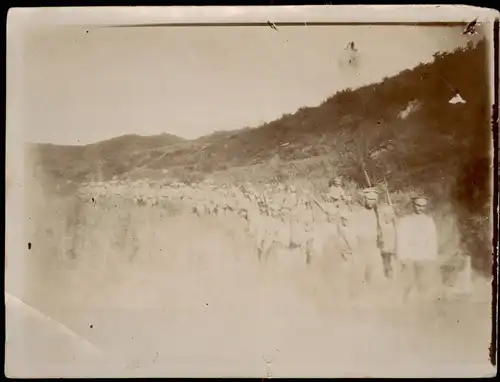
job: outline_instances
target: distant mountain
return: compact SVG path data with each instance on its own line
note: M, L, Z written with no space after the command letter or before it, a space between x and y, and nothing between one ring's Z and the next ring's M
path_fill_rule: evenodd
M129 171L133 168L151 160L155 155L159 155L176 145L181 145L187 140L173 135L164 133L156 136L124 135L107 140L82 146L67 146L48 144L30 144L31 154L36 166L51 179L62 179L77 182L100 179L104 180L120 175Z
M180 143L186 141L185 139L171 134L163 133L159 135L149 136L143 136L135 134L124 135L107 140L92 144L86 146L89 148L94 148L100 150L114 151L116 150L120 151L131 150L143 150L160 148L162 147Z

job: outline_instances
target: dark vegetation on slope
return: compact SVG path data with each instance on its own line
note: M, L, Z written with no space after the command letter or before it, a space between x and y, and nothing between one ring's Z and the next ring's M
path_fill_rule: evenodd
M230 168L278 161L279 167L286 168L289 162L313 156L325 156L337 172L365 186L366 182L362 168L363 163L373 182L377 183L386 179L391 191L421 190L427 192L435 202L452 204L463 235L463 244L474 257L474 266L488 273L491 268L491 222L486 218L491 212L491 141L488 63L486 42L481 41L476 46L446 54L437 54L434 61L403 72L378 84L373 84L353 91L349 89L339 92L316 107L302 108L295 113L253 129L217 133L189 142L169 135L152 137L126 136L84 147L59 147L51 145L40 145L37 150L42 168L56 178L68 178L75 181L88 180L102 162L102 179L123 175L138 167L156 170L173 169L192 177ZM421 106L404 119L397 116L413 101ZM467 103L449 104L456 91ZM330 175L313 167L309 169L311 177Z

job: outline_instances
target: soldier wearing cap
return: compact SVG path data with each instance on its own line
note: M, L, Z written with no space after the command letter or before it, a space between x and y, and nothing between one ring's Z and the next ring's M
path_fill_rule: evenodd
M300 231L300 224L297 217L297 208L299 205L299 199L294 186L292 185L287 185L285 188L287 193L283 201L284 224L288 225L286 229L287 229L289 233L289 242L287 245L291 248L297 247L301 244L297 241L299 241Z
M345 245L343 251L345 255L349 260L351 265L352 279L353 282L351 294L356 294L357 290L356 286L366 285L364 286L379 285L385 278L383 264L379 242L379 224L376 207L378 201L379 193L377 189L373 188L369 188L362 191L363 199L363 205L354 207L352 212L345 214L340 226L340 233L344 240Z
M304 246L306 258L305 260L306 264L310 264L313 260L313 256L315 255L315 218L313 206L311 199L304 199L302 207L300 211L300 221L303 227L303 239L302 241Z
M400 266L399 277L404 284L403 293L403 297L406 301L410 296L411 292L419 292L421 298L432 298L434 294L438 290L434 286L440 282L439 275L438 254L438 241L436 224L432 216L426 213L428 198L422 195L417 195L412 197L413 205L413 212L410 214L399 219L396 226L396 255Z
M261 201L255 201L255 203L251 203L243 207L247 210L246 214L247 218L246 217L247 223L246 233L252 237L257 241L258 229L259 231L260 224L262 217L264 206Z
M396 238L395 225L396 217L394 209L391 205L385 205L378 208L381 239L379 244L381 249L384 267L384 271L387 278L393 278L393 265L396 249Z
M341 203L345 203L348 199L342 186L342 177L335 177L330 180L328 185L329 189L327 196L330 202L332 202L336 208L339 208Z
M260 207L260 216L258 217L258 221L253 222L255 223L254 230L255 234L258 259L260 261L267 260L271 250L274 243L275 235L276 234L275 227L274 217L272 215L272 211L273 207L272 204L266 204L261 202Z

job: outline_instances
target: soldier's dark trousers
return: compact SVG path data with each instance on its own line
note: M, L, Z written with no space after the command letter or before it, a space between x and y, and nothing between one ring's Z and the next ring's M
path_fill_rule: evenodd
M406 260L400 261L400 267L398 277L402 286L403 299L406 300L412 297L412 293L416 293L419 299L429 300L430 299L437 295L441 282L438 264L432 260Z
M387 278L392 278L394 272L393 268L393 264L394 254L389 252L382 252L382 257L384 269L384 273Z
M369 296L380 296L381 292L380 288L385 284L386 277L384 276L383 263L380 251L375 247L365 247L363 248L358 248L350 260L350 283L351 295L364 296L365 300Z

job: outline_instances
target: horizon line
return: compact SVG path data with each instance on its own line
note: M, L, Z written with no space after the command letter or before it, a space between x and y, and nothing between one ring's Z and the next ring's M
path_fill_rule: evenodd
M434 54L432 60L425 62L421 62L417 65L411 68L403 69L391 76L382 78L378 81L356 87L348 87L340 89L317 104L313 106L307 106L303 105L291 112L284 111L281 116L266 121L262 121L258 126L247 126L226 130L228 129L215 130L210 133L190 138L180 135L167 132L163 132L158 134L142 135L137 133L133 133L118 135L96 141L83 144L73 143L33 142L25 141L25 144L29 144L48 145L64 147L84 147L97 144L119 138L129 136L135 136L143 138L152 137L157 137L163 135L170 135L188 142L192 142L220 133L237 132L243 130L252 130L260 128L267 124L277 121L289 114L295 114L304 108L311 109L319 107L329 100L333 98L338 94L342 92L354 92L367 87L381 84L386 81L397 77L406 71L413 71L421 66L432 65L439 56L448 55L452 55L460 51L471 49L465 45L464 47L457 47L453 50L449 51L439 51ZM487 37L483 36L479 40L474 43L474 49L480 43L485 41ZM125 25L122 27L134 27L134 25ZM263 25L269 26L266 22ZM272 23L276 25L280 23Z

